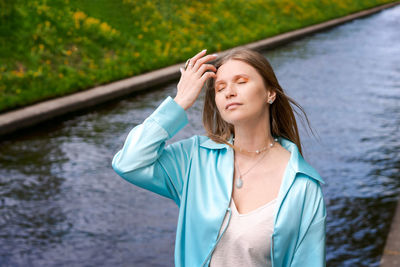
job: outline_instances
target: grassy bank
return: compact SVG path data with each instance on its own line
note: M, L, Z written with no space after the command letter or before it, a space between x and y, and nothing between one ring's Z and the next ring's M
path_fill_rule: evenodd
M68 94L120 79L184 61L198 51L207 48L209 53L223 50L292 30L318 23L379 5L396 1L384 0L306 0L302 1L288 0L242 0L196 1L174 0L170 1L102 0L0 0L0 113L44 100Z

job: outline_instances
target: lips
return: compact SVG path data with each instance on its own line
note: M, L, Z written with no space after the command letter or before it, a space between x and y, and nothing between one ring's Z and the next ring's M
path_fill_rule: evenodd
M241 105L243 104L236 102L231 103L227 104L225 108L226 110L232 108L236 107L240 105Z

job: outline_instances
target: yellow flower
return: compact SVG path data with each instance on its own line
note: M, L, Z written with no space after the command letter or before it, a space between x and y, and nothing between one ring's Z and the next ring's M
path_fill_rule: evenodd
M46 27L50 27L50 22L49 21L45 21L45 25Z
M42 51L44 50L44 45L43 44L39 44L39 48L41 52Z
M58 77L59 75L59 79L60 77L61 79L65 76L61 73L59 73Z
M110 31L111 29L111 27L106 23L104 22L100 24L100 29L101 31L106 33Z
M51 64L51 61L50 60L46 60L46 64L49 65Z
M73 17L75 20L76 21L84 20L87 16L86 14L80 11L78 11L74 13L73 16Z
M87 16L86 14L80 11L76 11L78 12L73 13L73 17L75 21L75 26L78 30L80 27L80 21L84 20ZM67 34L70 35L70 33Z
M13 70L12 73L13 74L18 77L21 78L24 76L24 72L18 71L20 70L17 71Z
M138 52L134 52L134 56L137 57L141 56L140 55L140 53Z
M168 56L170 47L171 44L169 43L171 42L167 42L164 49L163 54L163 56L166 56L164 57Z
M93 25L98 25L100 22L101 21L95 18L90 17L86 19L84 23L85 25L85 26L89 27Z
M71 50L67 50L66 53L69 57L72 53L72 51Z
M140 33L138 36L138 39L142 39L143 37L142 33L141 35Z

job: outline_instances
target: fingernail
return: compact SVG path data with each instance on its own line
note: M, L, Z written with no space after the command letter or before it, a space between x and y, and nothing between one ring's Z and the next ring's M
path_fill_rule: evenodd
M216 54L212 54L212 56L214 56L218 57L218 55Z
M208 50L206 49L205 49L200 52L204 52Z

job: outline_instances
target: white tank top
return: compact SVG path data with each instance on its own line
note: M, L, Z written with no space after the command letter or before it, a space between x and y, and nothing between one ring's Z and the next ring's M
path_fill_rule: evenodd
M227 266L231 267L240 266L247 266L251 267L260 266L271 266L271 238L273 231L274 222L273 221L277 198L254 210L245 214L239 214L236 208L233 198L231 198L230 207L232 211L231 219L226 230L213 252L210 263L210 267L218 267ZM218 235L220 235L228 222L229 213L227 212Z

